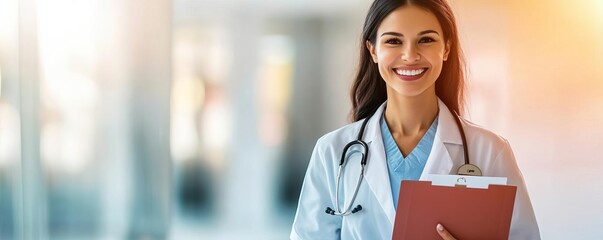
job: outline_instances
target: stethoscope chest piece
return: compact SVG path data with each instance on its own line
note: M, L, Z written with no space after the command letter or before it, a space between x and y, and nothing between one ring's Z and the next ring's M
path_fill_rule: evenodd
M463 164L465 165L460 166L458 170L458 175L481 176L482 176L482 173L480 169L476 166L472 164Z

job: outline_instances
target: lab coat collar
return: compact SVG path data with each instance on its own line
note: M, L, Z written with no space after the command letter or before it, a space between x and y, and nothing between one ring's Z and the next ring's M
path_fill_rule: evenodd
M395 212L391 188L384 147L380 129L380 120L385 106L385 102L379 108L367 124L366 131L366 141L369 147L367 163L365 170L365 178L376 198L393 227Z
M438 98L439 113L438 116L438 125L436 133L440 138L442 142L462 145L462 139L458 128L455 121L455 117L445 104Z
M380 120L386 105L385 101L376 111L367 124L365 135L369 150L367 161L365 178L383 210L393 226L395 215L395 211L391 189L391 185L386 161L386 157L381 132ZM458 145L462 144L461 137L452 114L443 102L438 98L439 113L438 116L438 125L432 149L420 179L423 179L427 173L449 174L454 164L447 149L447 144Z
M428 174L450 174L454 165L454 160L449 153L454 152L458 152L462 147L462 140L460 132L453 114L442 101L438 98L439 107L438 124L431 151L425 166L421 175L420 180L424 180Z
M462 140L458 129L455 122L453 113L449 110L447 106L438 98L438 105L439 109L438 120L438 125L436 133L440 138L441 141L445 143L462 144ZM365 131L366 141L368 143L373 141L376 139L382 139L381 132L380 120L382 116L386 106L386 102L384 102L376 111L370 118Z

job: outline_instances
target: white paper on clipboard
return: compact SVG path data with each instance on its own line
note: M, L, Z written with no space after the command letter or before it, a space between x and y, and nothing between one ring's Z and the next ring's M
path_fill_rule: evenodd
M432 185L443 186L450 186L463 185L470 188L478 188L487 189L489 185L507 185L507 177L490 177L478 176L456 175L449 175L431 174L427 174L425 178L420 180L425 181L431 181Z

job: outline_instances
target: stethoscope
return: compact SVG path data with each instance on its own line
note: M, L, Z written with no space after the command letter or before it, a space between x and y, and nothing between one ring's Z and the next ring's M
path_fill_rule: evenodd
M356 140L349 142L343 149L337 175L336 186L336 199L335 199L337 211L336 211L329 207L326 208L325 212L330 215L345 216L356 213L362 210L362 206L358 204L356 207L352 208L360 186L364 176L365 167L367 163L368 149L367 143L362 140L364 131L368 121L372 116L365 119L362 124ZM360 145L362 149L361 156L361 169L354 193L350 202L343 212L340 207L339 200L339 191L340 181L348 149L355 145ZM455 112L453 112L455 122L460 132L463 145L465 164L459 167L458 171L458 175L482 176L482 172L476 165L470 164L467 143L465 134L461 123L460 116Z

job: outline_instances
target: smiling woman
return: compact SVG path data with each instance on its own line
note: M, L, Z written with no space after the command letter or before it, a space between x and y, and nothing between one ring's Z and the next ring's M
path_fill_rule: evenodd
M485 176L502 176L508 178L508 184L518 186L509 239L540 239L538 227L524 181L507 140L488 130L468 122L460 117L463 109L464 67L454 15L445 0L375 0L369 9L362 34L360 64L351 92L352 105L351 116L353 123L326 134L318 140L307 170L291 235L291 239L391 239L401 180L423 180L429 174L456 174L471 158ZM445 229L446 223L433 222L433 231L424 233L425 238L455 239L455 229ZM458 237L482 239L487 236L467 235ZM340 209L341 201L348 209ZM364 149L355 149L361 144Z

